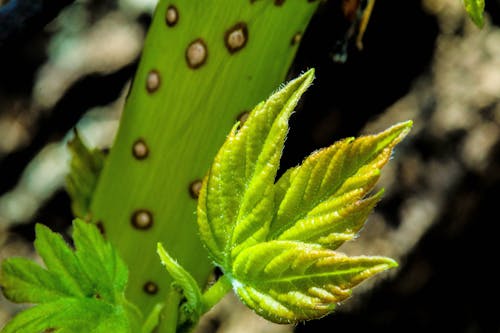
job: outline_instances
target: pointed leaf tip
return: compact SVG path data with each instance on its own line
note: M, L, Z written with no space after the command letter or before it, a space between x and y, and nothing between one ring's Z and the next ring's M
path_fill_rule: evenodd
M386 258L387 262L387 269L395 268L399 267L399 263L395 260L391 258L386 257L388 258Z
M464 0L464 5L467 12L470 18L478 28L482 28L484 25L484 17L485 1L483 0Z
M413 125L412 119L407 121L398 123L390 127L384 131L371 137L376 137L379 142L379 146L385 146L383 148L388 147L393 148L397 144L403 140L409 133Z
M413 122L412 120L408 120L403 122L393 125L395 126L390 127L389 130L393 129L395 132L399 132L400 134L399 133L400 140L404 138L409 133L413 126Z
M315 69L313 68L311 68L305 72L300 76L298 77L300 78L304 77L308 82L310 84L314 80L315 76Z

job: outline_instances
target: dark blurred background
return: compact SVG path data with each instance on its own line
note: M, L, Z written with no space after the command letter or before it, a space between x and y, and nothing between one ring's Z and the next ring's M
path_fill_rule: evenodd
M451 332L500 332L497 301L500 290L495 273L500 251L496 249L500 176L500 1L487 1L486 25L481 31L467 20L460 0L377 0L364 40L364 50L358 50L353 43L343 44L348 24L341 11L341 0L325 2L305 34L290 76L310 67L316 67L317 78L291 122L291 129L284 154L283 167L294 166L312 151L343 137L378 131L398 121L413 119L415 124L411 134L398 148L380 181L387 191L359 239L343 248L345 252L355 254L378 254L396 257L400 263L400 269L359 287L355 297L343 304L333 315L293 327L269 325L229 298L203 321L200 331L241 332L316 332L349 331L421 332L443 330ZM106 148L111 145L129 82L134 72L154 1L126 0L86 1L0 0L0 258L21 254L34 257L30 242L34 239L33 223L41 221L58 231L65 232L72 218L69 199L63 188L68 158L64 143L76 123L90 145ZM17 308L0 297L0 326ZM348 50L345 63L333 62L333 55L341 52L343 45Z

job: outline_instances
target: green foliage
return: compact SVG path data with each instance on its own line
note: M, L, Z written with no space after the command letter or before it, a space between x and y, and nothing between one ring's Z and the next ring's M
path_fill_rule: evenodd
M250 110L282 82L288 72L310 19L320 5L320 1L287 1L283 2L238 0L175 1L159 0L148 32L140 62L120 122L119 130L98 182L91 204L92 222L102 222L108 238L116 247L130 269L127 298L135 303L146 315L157 304L166 298L172 280L158 261L155 245L160 241L165 248L196 280L200 288L204 287L213 267L198 236L196 223L192 223L197 202L190 194L190 185L204 176L238 115ZM192 68L187 60L187 52L194 41L203 41L206 51L206 61L198 67ZM137 210L146 210L151 213L153 223L149 229L136 229L130 221ZM138 140L143 140L148 150L148 156L137 160L132 149ZM173 10L178 14L176 24L167 24L165 16ZM244 44L238 49L230 49L229 37ZM155 284L155 293L144 292L146 283ZM153 89L149 86L151 74L160 81ZM203 50L203 44L196 44Z
M474 23L481 29L484 25L484 15L485 1L483 0L463 0L464 2L465 8L469 16Z
M68 147L71 154L70 171L66 179L66 188L72 200L71 208L75 216L82 218L86 218L89 213L89 209L92 197L101 171L103 167L105 158L104 153L97 149L90 150L84 143L75 129L75 135L68 143Z
M24 258L11 258L3 261L0 280L5 296L15 302L33 303L37 305L19 313L1 332L35 332L46 331L69 332L149 332L157 327L173 333L178 324L190 327L232 287L243 302L267 319L282 324L321 317L333 311L337 304L349 296L353 287L368 278L398 264L390 258L361 256L350 257L335 251L342 243L355 237L383 192L371 194L382 168L388 161L394 147L409 131L412 122L398 124L377 135L345 139L312 154L300 165L287 171L275 182L288 127L288 121L299 99L314 79L314 70L310 70L275 93L266 101L256 106L244 124L235 125L217 155L202 185L198 203L198 222L201 238L212 259L226 274L204 294L193 276L166 252L161 243L157 244L157 253L173 281L165 303L157 303L142 326L141 312L124 298L129 272L111 244L105 241L96 226L78 219L74 220L73 251L61 237L40 224L36 226L35 248L45 264L46 269ZM72 164L74 185L79 178L87 185L103 164L101 155L88 151L77 135L70 145L75 156ZM179 302L183 296L185 300L178 313Z
M382 191L369 196L380 174L380 170L388 161L393 148L409 131L412 122L401 123L377 135L343 140L312 154L301 165L286 172L275 185L275 180L288 127L288 120L300 97L312 82L315 71L310 70L274 94L265 102L258 105L240 129L238 123L232 130L217 155L202 186L198 204L198 220L201 238L214 262L220 266L243 302L267 319L280 323L293 322L321 317L332 311L338 302L349 296L352 287L377 273L397 265L392 259L381 257L349 257L333 251L344 242L353 238L362 227L367 217L381 196Z
M269 225L273 217L273 186L288 128L288 119L302 93L307 89L313 78L312 70L301 77L289 83L287 87L279 91L264 103L260 103L252 112L242 127L238 129L239 124L235 125L217 155L200 192L198 204L198 221L202 240L206 245L213 260L222 267L229 267L237 253L247 247L264 241L269 231Z
M196 323L201 315L203 308L201 291L196 281L189 272L188 272L174 259L168 254L160 243L157 244L157 252L163 264L173 279L174 280L173 285L181 289L186 301L183 305L183 312L192 322Z
M276 199L277 212L271 225L270 235L272 239L287 240L294 240L320 244L331 249L335 249L345 241L352 239L361 228L368 215L382 195L382 191L368 197L365 196L372 190L380 175L380 170L389 160L392 148L406 135L410 123L402 123L386 131L374 136L367 136L356 139L352 138L342 140L327 148L318 151L309 156L300 167L293 170L293 172L278 181L279 195L282 199ZM288 184L286 191L283 190L284 183Z
M336 304L350 296L352 287L377 273L398 265L393 260L383 257L348 257L340 253L326 249L316 244L291 241L280 241L272 240L247 248L237 256L232 266L233 284L236 292L244 302L262 316L272 321L280 323L294 322L321 317L334 310Z
M2 329L4 333L12 332L35 333L52 330L58 332L136 332L140 318L137 309L128 302L124 296L128 273L125 265L110 244L103 239L99 231L95 226L76 219L73 224L74 228L73 237L75 247L74 251L68 246L60 235L52 232L46 227L40 224L36 225L36 235L35 248L46 265L46 269L24 258L8 258L2 264L0 280L5 296L13 302L22 303L33 303L38 304L18 314Z

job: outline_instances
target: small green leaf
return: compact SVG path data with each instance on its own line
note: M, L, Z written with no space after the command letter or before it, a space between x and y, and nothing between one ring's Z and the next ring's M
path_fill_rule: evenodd
M380 175L380 170L389 160L393 147L405 137L411 126L411 122L407 122L396 125L377 135L366 136L355 139L346 139L338 142L327 148L318 151L309 156L302 165L293 171L293 179L285 181L290 184L287 190L278 203L277 213L271 225L269 239L295 240L319 244L335 249L345 241L353 238L362 227L367 217L381 196L381 192L368 198L364 198L366 194L372 190ZM281 180L276 185L280 186Z
M181 288L186 299L184 310L192 322L196 322L202 313L202 293L196 281L189 272L184 269L175 259L173 259L163 247L161 243L157 243L157 252L160 257L163 264L176 284Z
M90 204L98 178L103 167L105 159L105 155L98 149L89 149L84 143L75 129L75 136L67 143L71 154L70 171L66 179L66 188L72 200L71 208L75 216L82 218L88 217Z
M465 8L471 20L475 23L477 27L482 28L484 25L484 15L485 1L483 0L463 0L464 2Z
M262 316L272 321L280 323L288 323L321 317L333 311L337 303L350 296L351 288L368 278L389 268L397 266L396 262L391 259L383 257L348 257L342 254L324 248L318 245L289 241L269 241L246 249L240 253L234 261L232 275L234 288L239 297L250 307Z
M198 203L198 221L201 236L213 260L219 265L226 268L237 254L245 248L265 240L274 211L273 186L288 128L288 120L300 97L313 80L314 71L310 70L274 94L265 102L258 105L251 113L244 125L238 129L238 124L233 128L217 155L202 186Z
M72 251L59 234L51 232L46 226L38 224L36 228L35 248L45 263L46 269L24 258L10 258L3 261L0 277L0 283L7 298L14 302L33 303L37 305L18 314L5 326L2 332L11 332L36 333L54 328L58 332L134 332L139 325L140 317L138 310L125 299L124 295L128 274L126 266L109 243L105 241L96 226L77 219L73 223L74 229L73 237L76 249Z

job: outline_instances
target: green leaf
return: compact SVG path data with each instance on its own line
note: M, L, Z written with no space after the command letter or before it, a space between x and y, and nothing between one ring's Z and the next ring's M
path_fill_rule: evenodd
M46 269L24 258L10 258L3 261L0 276L0 280L5 296L13 302L39 304L18 314L4 328L1 332L10 332L37 333L45 330L54 329L58 332L133 332L138 326L140 319L136 308L125 300L124 294L128 275L126 266L109 243L105 241L96 226L77 219L73 223L74 229L73 238L76 249L73 251L64 241L60 235L52 232L45 226L38 224L36 228L35 248L45 263Z
M44 269L35 263L24 258L11 258L5 260L2 265L2 269L0 277L0 281L3 288L3 293L7 298L16 302L35 303L47 302L56 300L62 297L69 297L73 296L71 292L67 290L58 275L52 273Z
M176 284L181 288L186 299L185 307L183 309L185 313L190 319L193 322L197 322L202 313L202 293L196 281L189 272L184 269L175 259L173 259L163 247L161 243L157 243L157 252L160 257L163 264L173 279L175 284Z
M395 145L405 137L411 126L411 122L407 122L396 125L377 135L366 136L355 139L346 139L338 142L327 148L318 151L310 155L301 166L293 170L293 179L286 180L289 186L286 192L277 203L278 207L276 215L271 226L269 239L295 240L319 244L334 249L341 245L344 241L352 239L362 227L367 217L381 196L382 191L368 198L364 198L373 188L380 175L380 170L388 161ZM281 180L276 185L280 186Z
M71 208L75 216L82 218L88 218L90 204L99 176L104 164L105 154L98 149L90 149L85 145L77 131L75 129L75 136L67 143L71 154L70 171L66 179L66 188L72 200Z
M126 287L128 276L128 272L127 267L114 248L109 242L105 241L97 227L92 224L77 220L74 226L73 238L76 249L75 254L80 265L85 274L90 278L93 289L97 291L100 297L110 302L117 302L123 297L123 293Z
M464 2L465 8L471 20L481 29L484 25L484 15L485 1L483 0L464 0Z
M372 195L382 167L389 161L394 147L406 136L412 125L411 121L398 124L376 135L345 139L312 154L299 166L286 171L275 184L275 179L288 127L288 119L300 96L312 82L313 72L309 71L283 88L255 108L241 129L234 127L219 152L202 186L198 203L198 220L201 238L215 263L221 267L225 275L215 286L204 294L206 299L216 299L227 290L230 283L238 295L248 306L267 319L280 323L289 323L321 317L331 312L339 302L350 296L352 288L369 277L397 265L392 259L381 257L349 257L334 251L343 243L354 238L363 226L368 216L383 194L383 189Z
M389 268L397 266L396 262L391 259L383 257L348 257L340 253L329 250L317 245L291 241L269 241L246 249L240 253L234 261L232 275L234 288L239 297L250 307L262 316L272 321L280 323L288 323L321 317L334 310L337 303L350 296L351 288L368 278Z
M127 317L123 309L102 301L94 299L89 299L61 298L59 300L39 305L28 309L20 313L16 316L3 328L2 333L29 333L31 332L36 333L53 331L60 333L90 332L95 333L122 332L131 332Z
M198 205L198 222L200 229L200 235L214 261L223 268L228 268L233 258L245 248L265 240L274 211L273 186L288 128L288 120L302 94L313 81L314 71L310 70L274 94L266 102L259 104L253 111L240 129L238 123L232 130L218 153L201 189Z

